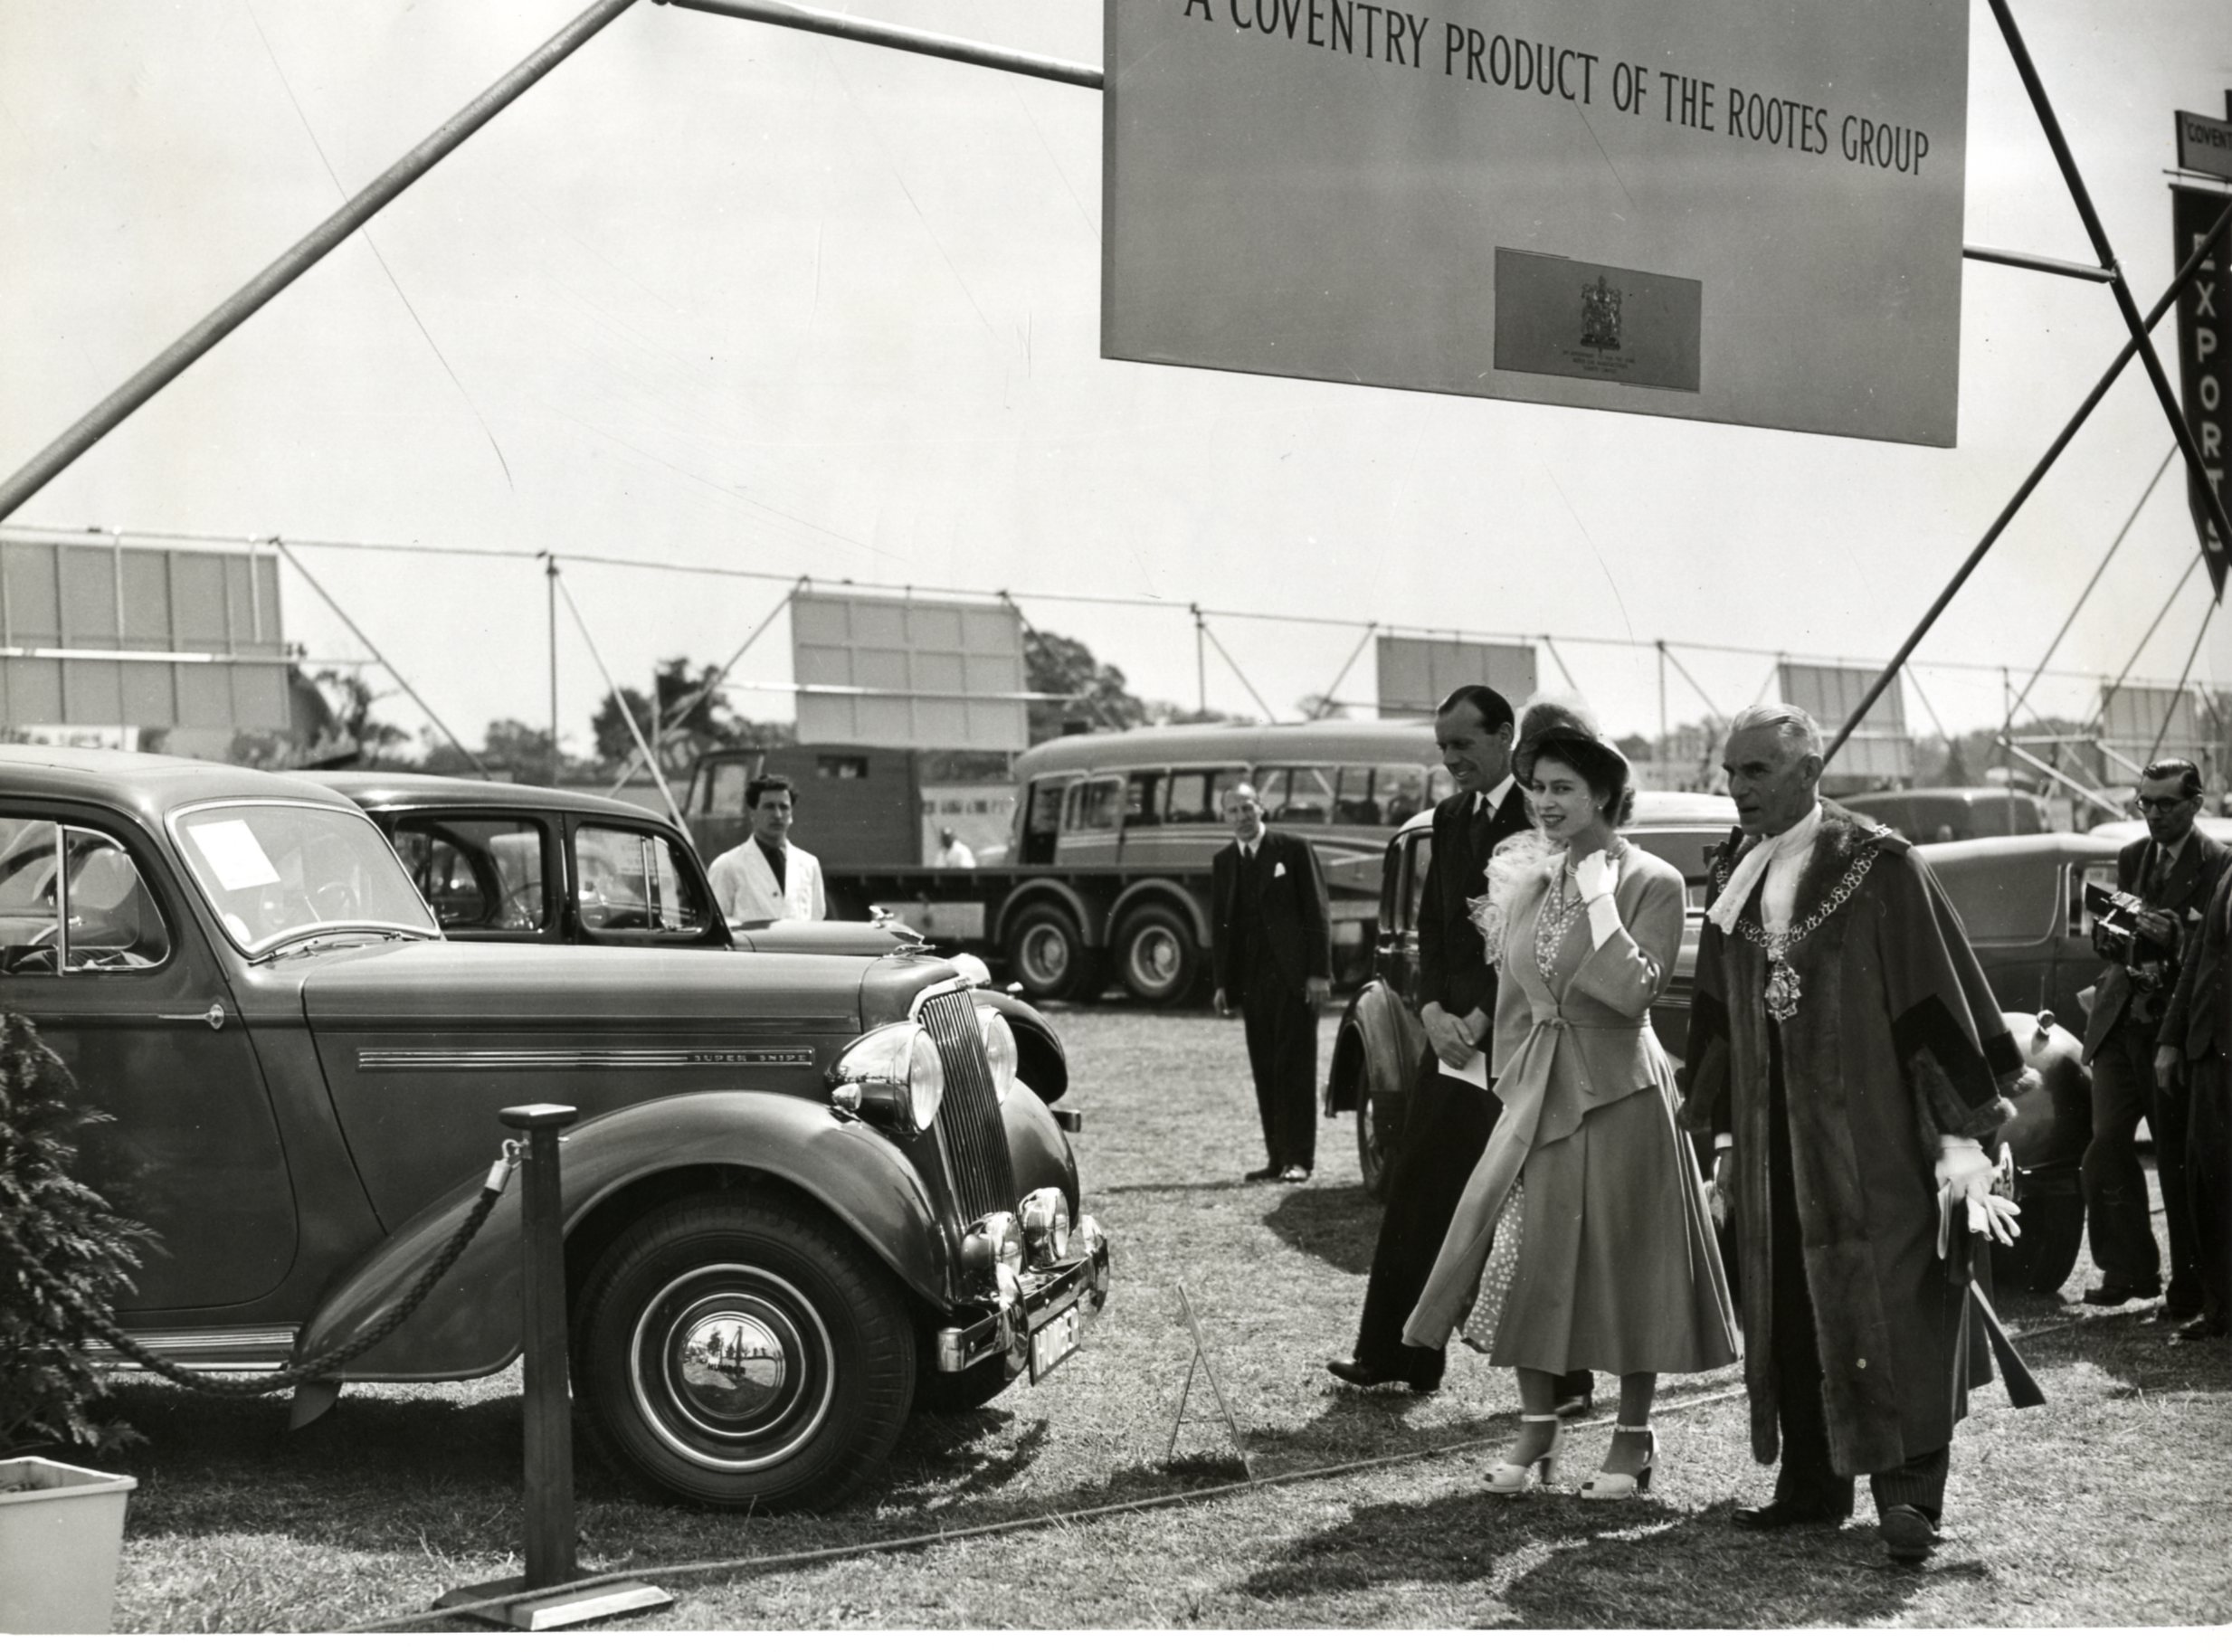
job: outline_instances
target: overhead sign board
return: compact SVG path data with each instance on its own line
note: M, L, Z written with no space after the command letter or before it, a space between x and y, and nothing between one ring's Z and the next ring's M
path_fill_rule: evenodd
M1969 10L1943 0L1879 0L1868 5L1790 5L1788 0L1442 0L1431 12L1335 0L1129 0L1106 6L1103 355L1115 357L1952 446L1957 430Z
M2221 120L2181 109L2175 114L2179 169L2232 179L2232 120ZM2232 94L2227 95L2228 112L2232 112Z
M1375 641L1379 715L1391 718L1430 717L1444 698L1458 687L1484 683L1498 691L1515 707L1533 696L1537 687L1537 661L1534 645L1498 644L1413 637L1382 635Z
M149 729L280 729L290 725L287 650L281 627L276 557L267 553L157 547L121 543L108 536L9 536L0 546L0 726L21 730L43 726Z
M1028 745L1021 622L1016 610L1002 605L815 593L798 596L790 603L799 744L848 744L903 748L1019 752Z
M2143 760L2148 753L2159 750L2159 755L2202 761L2206 756L2204 730L2197 695L2191 690L2124 685L2104 692L2101 717L2101 736L2104 744L2132 761Z
M1906 731L1902 679L1895 677L1828 766L1828 774L1877 783L1912 781L1914 767L1912 743ZM1782 699L1811 713L1827 737L1842 726L1879 675L1868 668L1785 662L1778 669Z

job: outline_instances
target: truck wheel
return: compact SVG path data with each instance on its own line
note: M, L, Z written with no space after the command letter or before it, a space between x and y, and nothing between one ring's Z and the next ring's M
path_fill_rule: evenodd
M1375 1096L1369 1087L1363 1061L1353 1065L1349 1078L1350 1097L1355 1111L1358 1154L1363 1188L1368 1196L1380 1202L1386 1202L1391 1171L1400 1145L1404 1104L1399 1098Z
M1079 927L1069 911L1049 905L1031 907L1016 919L1008 931L1006 958L1014 975L1033 996L1085 1002L1097 994L1101 960L1086 947Z
M932 1368L926 1353L921 1363L915 1400L917 1410L936 1413L960 1413L978 1409L993 1400L1017 1379L1008 1372L1004 1361L996 1355L959 1372L941 1372Z
M592 1437L610 1462L658 1490L717 1507L823 1507L842 1500L888 1459L908 1412L916 1380L916 1333L900 1297L880 1267L834 1224L790 1202L720 1192L683 1199L641 1220L598 1261L575 1305L572 1360Z
M1136 1002L1152 1006L1176 1005L1189 999L1200 976L1201 955L1186 917L1168 907L1154 906L1128 914L1119 927L1113 954L1119 981Z

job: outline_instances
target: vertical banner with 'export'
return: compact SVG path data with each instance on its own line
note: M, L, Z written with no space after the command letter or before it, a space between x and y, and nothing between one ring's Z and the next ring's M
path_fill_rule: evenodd
M2178 298L2177 329L2183 409L2202 459L2202 469L2189 474L2189 500L2208 568L2219 600L2223 596L2230 548L2219 537L2207 503L2209 490L2222 491L2227 421L2224 400L2232 365L2232 291L2226 277L2232 272L2232 224L2218 232L2206 260ZM2175 257L2180 265L2209 235L2232 199L2222 192L2172 185Z

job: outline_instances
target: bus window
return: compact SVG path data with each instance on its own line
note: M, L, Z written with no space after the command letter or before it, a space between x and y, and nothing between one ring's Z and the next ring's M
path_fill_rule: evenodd
M1211 771L1179 771L1168 775L1163 817L1163 824L1220 824L1223 820L1223 800L1232 787L1245 779L1245 771L1237 769Z
M1126 783L1115 777L1076 783L1069 788L1063 828L1065 833L1116 831L1119 825Z
M1333 819L1334 788L1327 772L1312 766L1271 772L1258 782L1268 819L1285 823L1324 823ZM1271 783L1267 787L1263 778L1268 778Z
M1429 803L1428 771L1422 766L1408 764L1382 765L1375 771L1375 791L1382 824L1399 826Z
M1126 783L1124 823L1126 830L1154 826L1163 822L1163 797L1167 777L1159 772L1132 774Z
M1333 820L1337 823L1354 825L1378 825L1382 823L1382 812L1374 790L1374 770L1369 765L1343 765L1336 772Z

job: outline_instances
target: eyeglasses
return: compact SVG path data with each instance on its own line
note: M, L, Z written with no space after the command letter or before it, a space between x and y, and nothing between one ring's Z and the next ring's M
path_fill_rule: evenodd
M2199 799L2185 797L2142 797L2136 799L2137 807L2143 813L2168 813Z

